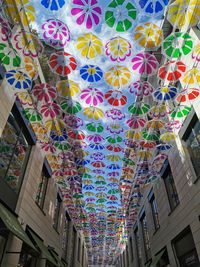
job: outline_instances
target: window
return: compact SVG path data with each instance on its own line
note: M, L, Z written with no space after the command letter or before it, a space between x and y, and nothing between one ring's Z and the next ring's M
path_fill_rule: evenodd
M141 250L140 239L138 229L138 227L137 227L134 232L135 242L136 246L136 250L138 265L138 267L141 267L142 265L142 255Z
M152 214L154 223L155 230L159 229L160 225L159 222L158 209L156 200L154 194L152 194L152 195L149 202L150 202Z
M144 211L143 215L142 215L140 220L142 229L142 233L143 237L144 247L146 258L146 260L149 260L150 258L151 253L150 252L150 243L148 231L147 226L147 224L146 215Z
M133 241L131 236L129 239L130 248L131 262L133 262L133 257L134 259L133 252Z
M78 262L80 262L81 252L81 241L79 236L78 241Z
M84 259L85 249L83 244L82 249L82 266L84 266Z
M194 241L193 236L189 227L188 227L175 238L172 242L172 243L174 246L177 258L178 258L179 264L182 267L200 267L200 264Z
M163 177L165 186L167 193L170 206L172 212L174 210L179 203L179 199L176 188L173 177L169 163L168 163L165 171Z
M182 139L184 140L193 166L196 174L198 178L200 175L200 122L196 114L195 114L192 119L189 125L187 130Z
M57 231L58 229L60 216L61 206L62 200L59 194L57 194L57 196L55 206L54 215L53 222L53 226Z
M35 200L38 206L42 209L44 208L45 199L47 190L49 176L48 178L47 175L43 172L45 171L42 171L41 176L39 178L38 184L38 188L36 196L36 200Z
M69 229L71 220L67 212L66 213L66 218L63 220L65 220L64 225L63 235L62 242L62 258L66 260L67 260L67 253L68 239Z
M74 267L74 258L75 254L76 240L77 232L75 228L73 227L71 242L71 246L72 250L71 249L70 263L70 267Z

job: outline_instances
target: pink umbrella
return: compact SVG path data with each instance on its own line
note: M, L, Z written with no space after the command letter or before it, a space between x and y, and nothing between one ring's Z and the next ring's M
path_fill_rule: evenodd
M83 90L82 89L80 96L81 99L85 101L86 104L96 106L103 102L104 98L104 97L103 93L99 90L95 88L88 88Z
M143 76L146 77L156 74L157 69L159 64L155 56L152 54L145 52L140 53L136 54L132 60L133 65L132 68L135 72L136 69L138 73Z
M114 109L107 110L105 114L106 114L107 117L112 119L115 120L121 120L125 118L125 114L122 113L121 110L113 108Z
M100 22L100 17L102 13L102 11L98 4L98 1L96 0L73 0L74 7L71 10L71 14L77 18L76 21L78 25L83 25L81 24L85 23L87 29L91 29L95 23L96 27Z
M126 123L129 127L133 129L137 129L141 128L145 126L146 120L137 116L133 116L135 117L131 117L130 119L126 121Z
M151 94L154 90L154 89L151 84L147 81L137 80L139 81L134 82L129 85L129 89L130 93L132 93L139 97L147 96L151 95Z
M98 134L92 134L94 135L90 135L87 137L88 141L96 143L100 143L100 142L104 141L104 137Z
M56 96L56 88L46 83L40 83L42 84L37 84L33 87L32 92L35 97L36 97L37 101L43 101L46 102L44 103L49 102L56 98L57 94Z
M53 48L58 49L62 49L70 40L70 33L68 28L66 24L61 21L57 19L48 19L42 24L43 36L45 42L53 47Z
M52 71L53 72L61 76L66 76L76 69L77 67L77 63L74 57L66 52L62 51L57 51L59 52L52 53L49 59L48 63Z
M42 105L40 109L40 111L46 118L49 117L52 119L56 118L59 114L60 116L60 112L61 110L59 105L53 102L49 102L47 103Z

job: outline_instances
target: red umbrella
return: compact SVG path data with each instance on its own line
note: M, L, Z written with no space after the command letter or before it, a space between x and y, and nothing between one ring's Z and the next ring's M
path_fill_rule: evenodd
M73 139L78 140L84 140L85 139L85 135L82 131L74 130L69 130L68 132L68 136Z
M175 99L179 102L193 101L194 100L199 96L200 92L200 90L196 88L185 88L187 89L183 89L178 93L178 97Z
M140 144L141 147L146 148L153 148L158 144L154 141L141 141Z
M62 51L57 51L59 52L52 53L49 59L48 63L52 71L53 72L63 77L68 75L69 74L77 68L77 63L75 58L71 55L66 52Z
M112 201L119 200L117 199L119 198L114 195L111 195L107 196L108 199Z
M124 149L119 145L111 145L111 144L106 147L109 151L118 152L120 152Z
M100 161L95 161L91 163L93 167L97 168L101 168L106 166L105 165L104 162Z
M161 79L167 79L169 81L177 81L182 75L186 70L186 66L182 61L178 61L170 60L172 61L167 61L164 65L159 68L158 74Z
M113 106L124 106L127 102L127 97L124 95L123 95L121 91L117 90L109 90L105 95L105 99L107 99L109 104Z

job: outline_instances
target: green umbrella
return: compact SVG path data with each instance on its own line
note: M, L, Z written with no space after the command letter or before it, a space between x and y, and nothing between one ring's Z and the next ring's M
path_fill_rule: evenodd
M85 173L82 175L82 179L91 179L93 177L89 174Z
M96 203L104 203L108 200L105 198L99 198L101 199L97 199Z
M7 65L15 67L19 67L21 63L21 60L19 56L18 55L16 50L12 48L7 46L6 44L2 43L0 43L0 61L5 65Z
M113 27L115 27L116 31L119 32L124 32L128 30L132 27L133 23L133 22L136 18L137 14L135 6L130 2L128 2L125 0L112 0L108 6L107 10L105 14L105 20L108 26L112 28Z
M176 32L174 33L173 33L166 38L163 43L163 49L165 53L168 57L178 59L180 56L189 54L192 50L193 46L193 43L192 38L188 33Z
M76 194L73 194L73 198L78 199L79 199L83 198L83 194L78 193L74 193Z
M142 132L143 137L145 140L152 141L159 141L160 134L158 132L154 131L146 131L146 130Z
M67 113L71 114L75 114L81 111L82 109L82 108L79 102L73 102L65 101L65 100L61 102L61 106L62 110L66 112Z
M123 138L121 136L117 135L115 136L109 136L106 138L108 142L112 144L119 143L123 141Z
M120 192L120 190L118 189L110 189L108 192L108 194L116 194Z
M96 212L96 209L91 207L86 207L86 210L89 212Z
M32 108L27 108L23 110L23 113L27 119L31 122L38 122L42 121L42 115L38 113L38 111Z
M104 181L96 181L95 184L98 185L105 185L107 183Z
M86 126L87 130L91 131L92 132L102 133L104 131L104 127L99 123L88 123Z
M71 149L71 145L67 142L62 142L58 141L54 143L55 147L60 150L63 151L67 151Z
M133 104L128 107L128 111L134 115L140 115L145 114L149 111L150 107L148 104L141 103L137 102L138 103Z
M123 162L128 165L133 166L135 165L134 161L128 158L123 158Z
M191 110L191 107L185 106L178 106L178 109L176 106L174 109L171 113L170 116L173 118L182 118L188 115Z

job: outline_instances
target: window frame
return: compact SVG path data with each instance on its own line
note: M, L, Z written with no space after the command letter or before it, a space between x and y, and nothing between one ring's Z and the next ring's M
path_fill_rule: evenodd
M53 224L53 228L57 231L59 230L59 226L61 211L62 203L62 199L59 193L57 193L56 198L55 208L54 211ZM56 204L58 204L57 208L56 205Z
M153 192L151 192L151 194L149 198L149 202L151 207L151 211L154 224L154 228L156 232L160 227L160 225L159 216L158 207L155 196ZM155 204L155 205L152 204L156 203ZM156 210L155 208L156 205ZM157 213L156 211L157 209Z
M138 267L141 267L142 263L141 260L142 262L141 251L142 253L141 248L141 242L140 242L141 240L139 235L139 231L138 226L136 226L133 233L134 233L134 237L136 248L136 253L138 265Z
M151 258L151 248L149 234L147 224L147 219L145 211L144 211L141 216L140 219L140 223L142 231L142 233L143 245L145 254L146 262L148 262ZM144 223L145 225L146 223L146 231L145 228Z

